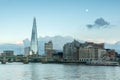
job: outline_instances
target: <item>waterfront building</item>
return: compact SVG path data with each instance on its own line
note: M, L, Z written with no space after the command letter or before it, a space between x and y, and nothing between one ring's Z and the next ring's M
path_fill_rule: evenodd
M83 62L94 60L104 59L103 58L103 56L102 58L103 54L106 54L106 50L104 48L104 43L97 44L92 42L85 42L84 44L83 42L83 47L80 47L79 52L79 60Z
M4 52L0 55L3 56L9 56L7 57L11 56L14 56L14 51L10 50L7 50L3 51Z
M64 45L63 50L63 58L66 60L70 61L74 61L79 59L79 48L81 44L82 43L77 42L79 41L74 40L72 43L68 43Z
M57 52L53 54L53 59L57 60L58 61L64 60L63 59L63 52Z
M38 54L38 43L37 32L36 19L37 18L34 18L33 23L32 32L31 37L30 50L30 55L34 55Z
M104 44L103 43L99 44L93 43L94 42L89 42L81 43L75 40L73 42L65 44L63 48L63 56L64 60L71 61L79 61L84 62L94 60L102 59L104 57L102 57L105 53L106 55L106 50L104 48Z
M87 42L83 44L84 46L85 47L80 47L79 52L79 60L82 61L88 61L95 60L99 60L103 59L104 55L106 54L106 50L104 48L104 44L103 43L99 44L88 42Z
M91 60L95 59L95 55L96 49L92 47L86 47L82 48L83 47L79 48L79 61L83 62L87 61L91 61Z
M110 60L115 60L116 56L116 53L114 49L106 49L107 53L106 57L108 57L105 59Z
M100 60L106 60L106 56L107 52L105 49L98 49L98 54L97 59Z

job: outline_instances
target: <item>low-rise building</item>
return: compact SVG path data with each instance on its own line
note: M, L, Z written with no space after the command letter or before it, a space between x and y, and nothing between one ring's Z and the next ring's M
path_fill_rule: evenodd
M10 50L7 50L3 51L4 52L0 55L3 56L14 56L14 51Z
M115 60L116 56L116 53L114 49L106 49L107 53L107 55L106 55L108 60Z
M53 59L57 61L62 61L63 59L63 52L57 52L53 54Z

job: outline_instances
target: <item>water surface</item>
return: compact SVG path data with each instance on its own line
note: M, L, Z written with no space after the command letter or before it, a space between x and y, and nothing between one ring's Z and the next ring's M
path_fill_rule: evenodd
M49 64L33 63L28 64L18 63L9 63L5 64L0 64L0 79L3 80L120 80L120 67L118 66L88 66L84 65L68 64Z

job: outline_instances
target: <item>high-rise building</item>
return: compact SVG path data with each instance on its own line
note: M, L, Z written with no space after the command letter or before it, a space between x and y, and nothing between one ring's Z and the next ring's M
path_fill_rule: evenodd
M33 23L32 32L31 37L30 50L30 55L38 54L38 43L37 32L36 19L37 18L34 18Z
M52 57L55 52L53 49L53 45L52 41L47 42L49 43L45 43L45 47L43 48L45 48L45 52L46 56L50 58L51 57Z
M25 47L24 50L24 55L25 57L29 56L30 51L30 47Z
M47 42L49 43L45 43L45 51L46 55L49 51L53 50L53 45L52 41Z

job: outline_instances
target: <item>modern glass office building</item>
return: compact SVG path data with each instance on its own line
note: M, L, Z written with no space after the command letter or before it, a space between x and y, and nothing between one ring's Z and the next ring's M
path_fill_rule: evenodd
M36 19L37 18L34 18L33 23L32 32L31 37L30 50L30 55L37 54L38 54L38 43L37 32Z

